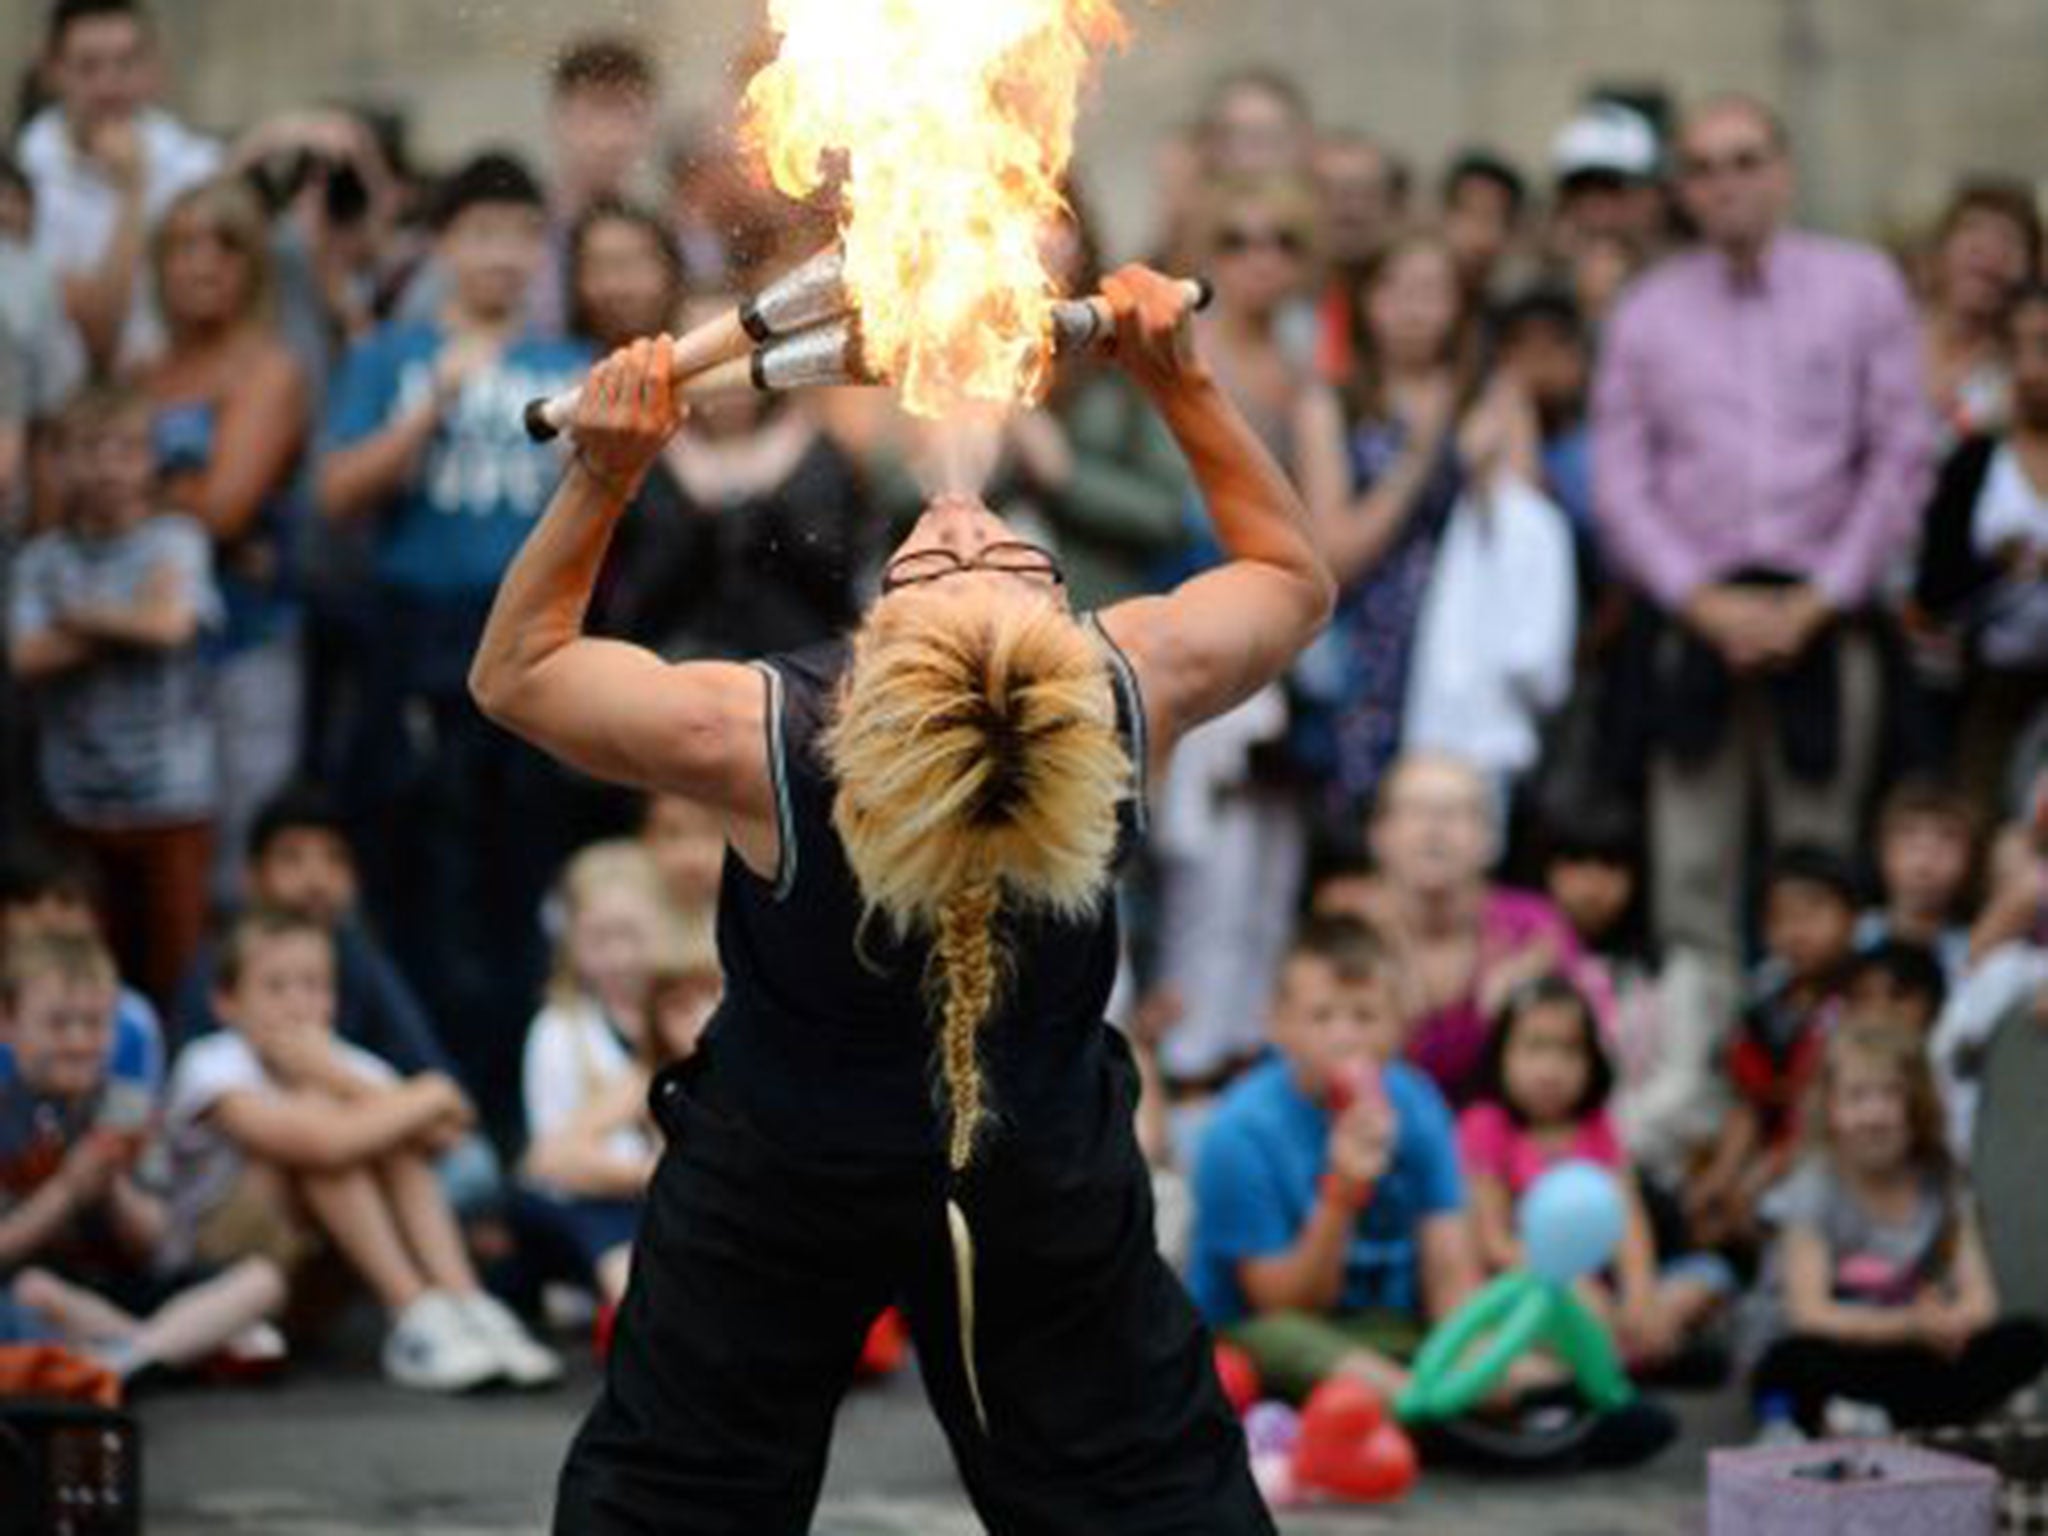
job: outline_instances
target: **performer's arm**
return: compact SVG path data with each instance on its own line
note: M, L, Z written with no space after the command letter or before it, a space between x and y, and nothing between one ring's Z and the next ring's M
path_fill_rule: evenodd
M605 780L687 796L747 820L773 825L764 731L766 696L764 681L748 668L724 663L669 664L642 648L583 635L587 605L616 524L680 417L670 386L671 351L665 341L640 343L613 356L594 373L570 432L577 445L573 465L500 589L471 671L470 686L480 708L496 722L570 765Z
M1181 287L1143 269L1128 268L1105 281L1104 291L1118 314L1118 354L1167 422L1194 473L1227 562L1163 596L1123 602L1103 615L1103 622L1139 672L1155 740L1162 754L1185 730L1230 709L1281 675L1327 621L1335 599L1335 583L1314 539L1308 512L1285 474L1192 352Z

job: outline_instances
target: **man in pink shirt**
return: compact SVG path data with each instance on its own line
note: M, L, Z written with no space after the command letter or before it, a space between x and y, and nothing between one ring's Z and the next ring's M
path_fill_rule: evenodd
M1882 701L1876 647L1856 622L1912 530L1931 486L1932 419L1921 381L1917 325L1903 279L1880 252L1786 228L1796 182L1783 128L1769 108L1743 97L1708 102L1686 124L1679 142L1679 191L1703 241L1657 267L1626 295L1612 322L1595 394L1595 514L1615 559L1671 621L1657 651L1651 798L1655 907L1661 938L1732 959L1751 795L1760 782L1771 838L1853 852L1859 809L1873 772Z

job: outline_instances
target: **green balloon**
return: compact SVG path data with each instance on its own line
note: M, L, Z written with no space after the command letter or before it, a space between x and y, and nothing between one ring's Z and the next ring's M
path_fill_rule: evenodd
M1531 1274L1513 1272L1503 1275L1472 1297L1427 1340L1412 1369L1410 1386L1395 1405L1398 1417L1413 1421L1456 1416L1485 1397L1512 1362L1534 1342L1547 1314L1549 1301L1543 1282Z
M1595 1409L1608 1410L1632 1401L1633 1391L1607 1331L1566 1287L1521 1270L1502 1275L1471 1298L1426 1340L1412 1367L1410 1384L1394 1404L1397 1417L1408 1423L1455 1417L1484 1399L1516 1359L1532 1347L1549 1346L1570 1368L1581 1392Z
M1594 1408L1605 1411L1625 1406L1636 1394L1608 1331L1571 1291L1560 1288L1559 1304L1553 1311L1549 1335L1553 1349L1571 1368L1580 1391Z

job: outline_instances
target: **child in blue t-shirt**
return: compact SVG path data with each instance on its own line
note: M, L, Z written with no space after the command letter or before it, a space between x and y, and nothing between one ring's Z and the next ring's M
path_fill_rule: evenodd
M449 178L437 209L436 253L451 282L447 301L433 324L390 324L368 335L348 356L330 401L318 488L319 507L331 520L372 524L375 574L381 588L429 605L488 598L546 504L560 471L560 451L529 442L522 426L522 407L535 396L553 394L578 379L591 359L580 345L527 332L525 301L544 250L545 214L540 186L517 159L486 153Z
M92 868L67 850L38 843L21 843L0 856L0 950L45 939L100 941L103 937L95 910ZM140 1123L163 1090L165 1074L165 1047L158 1013L145 997L128 986L119 986L108 1047L104 1098L108 1113L129 1123ZM0 1030L0 1094L17 1080L17 1069L13 1047Z
M1196 1218L1189 1284L1199 1306L1224 1336L1250 1354L1270 1395L1297 1402L1328 1376L1351 1372L1394 1394L1407 1382L1401 1360L1412 1353L1429 1325L1449 1314L1478 1284L1451 1114L1431 1082L1400 1060L1404 1029L1399 973L1392 952L1369 930L1348 919L1315 919L1298 935L1285 962L1271 1022L1277 1054L1233 1085L1218 1104L1198 1150L1194 1175Z
M484 153L449 177L437 208L435 255L449 291L432 324L391 324L371 334L353 350L331 395L316 499L326 519L367 530L375 617L349 661L360 691L334 780L347 788L346 816L367 833L360 845L366 898L492 1129L508 1133L517 1120L518 1055L503 1048L523 1022L545 955L535 919L550 875L573 845L581 811L561 775L477 712L466 679L498 583L545 508L562 468L562 452L528 442L521 422L524 403L575 383L589 360L581 347L527 330L525 306L546 247L540 184L516 158Z

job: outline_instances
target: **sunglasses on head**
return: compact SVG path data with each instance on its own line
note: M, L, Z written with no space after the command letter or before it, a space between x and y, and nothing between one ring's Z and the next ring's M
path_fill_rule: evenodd
M1064 585L1064 574L1055 556L1039 546L1023 541L998 541L985 546L970 559L940 546L906 553L887 565L882 578L882 591L886 594L908 587L925 585L972 571L983 571L1012 576L1050 589Z
M1257 249L1274 249L1292 257L1299 257L1305 253L1306 243L1298 231L1287 229L1249 229L1241 227L1231 227L1223 230L1217 238L1216 248L1219 255L1234 255Z

